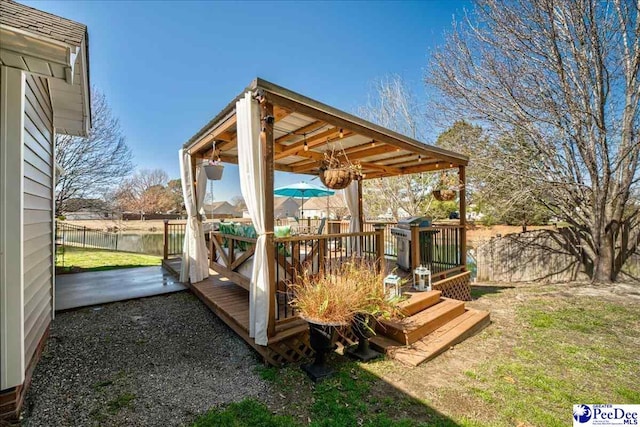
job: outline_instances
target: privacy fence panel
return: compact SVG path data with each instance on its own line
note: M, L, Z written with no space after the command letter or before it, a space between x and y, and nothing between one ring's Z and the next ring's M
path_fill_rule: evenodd
M539 230L493 238L478 246L476 254L478 280L515 282L530 281L538 281L557 282L588 279L580 261L582 254L576 253L574 248L569 243L570 236L561 230ZM640 278L640 255L636 253L628 260L623 269L623 273L634 278Z

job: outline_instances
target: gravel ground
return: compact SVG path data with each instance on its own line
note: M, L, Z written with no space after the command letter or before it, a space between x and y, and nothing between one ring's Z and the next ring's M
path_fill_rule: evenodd
M180 293L112 304L58 314L52 324L51 333L43 357L36 368L26 400L24 415L24 426L82 426L89 425L164 426L189 424L199 414L210 408L251 397L269 401L269 386L254 370L259 363L254 352L221 321L189 292Z

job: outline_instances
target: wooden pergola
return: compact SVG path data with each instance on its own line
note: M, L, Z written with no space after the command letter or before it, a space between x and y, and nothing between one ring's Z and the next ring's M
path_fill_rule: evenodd
M203 160L215 157L226 163L238 164L236 102L249 90L260 103L262 133L261 142L265 160L264 176L255 178L265 180L267 248L269 259L275 259L274 217L273 210L274 170L311 175L318 175L324 154L333 143L341 148L336 154L347 157L350 162L360 162L365 179L372 179L419 173L457 169L461 185L459 193L460 208L459 243L461 266L465 265L466 244L465 225L466 211L465 188L465 168L468 163L468 156L420 142L259 78L257 78L218 114L184 144L184 149L191 154L193 172ZM271 316L268 327L269 336L276 335L276 303L272 301ZM364 223L362 204L362 182L358 181L360 212L360 225ZM275 277L270 277L271 291L276 295L278 283ZM229 270L229 280L239 277Z

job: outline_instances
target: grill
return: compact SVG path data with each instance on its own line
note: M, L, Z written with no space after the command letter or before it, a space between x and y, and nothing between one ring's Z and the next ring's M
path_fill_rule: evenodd
M396 237L397 241L397 264L399 268L407 271L411 269L411 227L427 227L431 226L431 220L425 217L415 216L413 217L403 218L398 221L398 225L390 230L392 235Z

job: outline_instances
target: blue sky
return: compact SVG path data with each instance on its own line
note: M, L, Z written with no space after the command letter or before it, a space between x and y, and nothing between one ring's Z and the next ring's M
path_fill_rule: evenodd
M92 84L105 93L114 113L120 120L138 168L163 168L172 177L179 177L178 149L196 132L257 76L349 112L366 103L372 80L392 73L399 74L414 86L417 94L425 93L422 81L430 50L443 43L444 32L450 29L453 17L471 6L467 1L373 2L286 2L94 1L22 1L29 5L88 25L90 40L90 68ZM236 167L227 166L224 179L214 186L215 200L227 200L240 193ZM276 187L309 178L278 173Z

